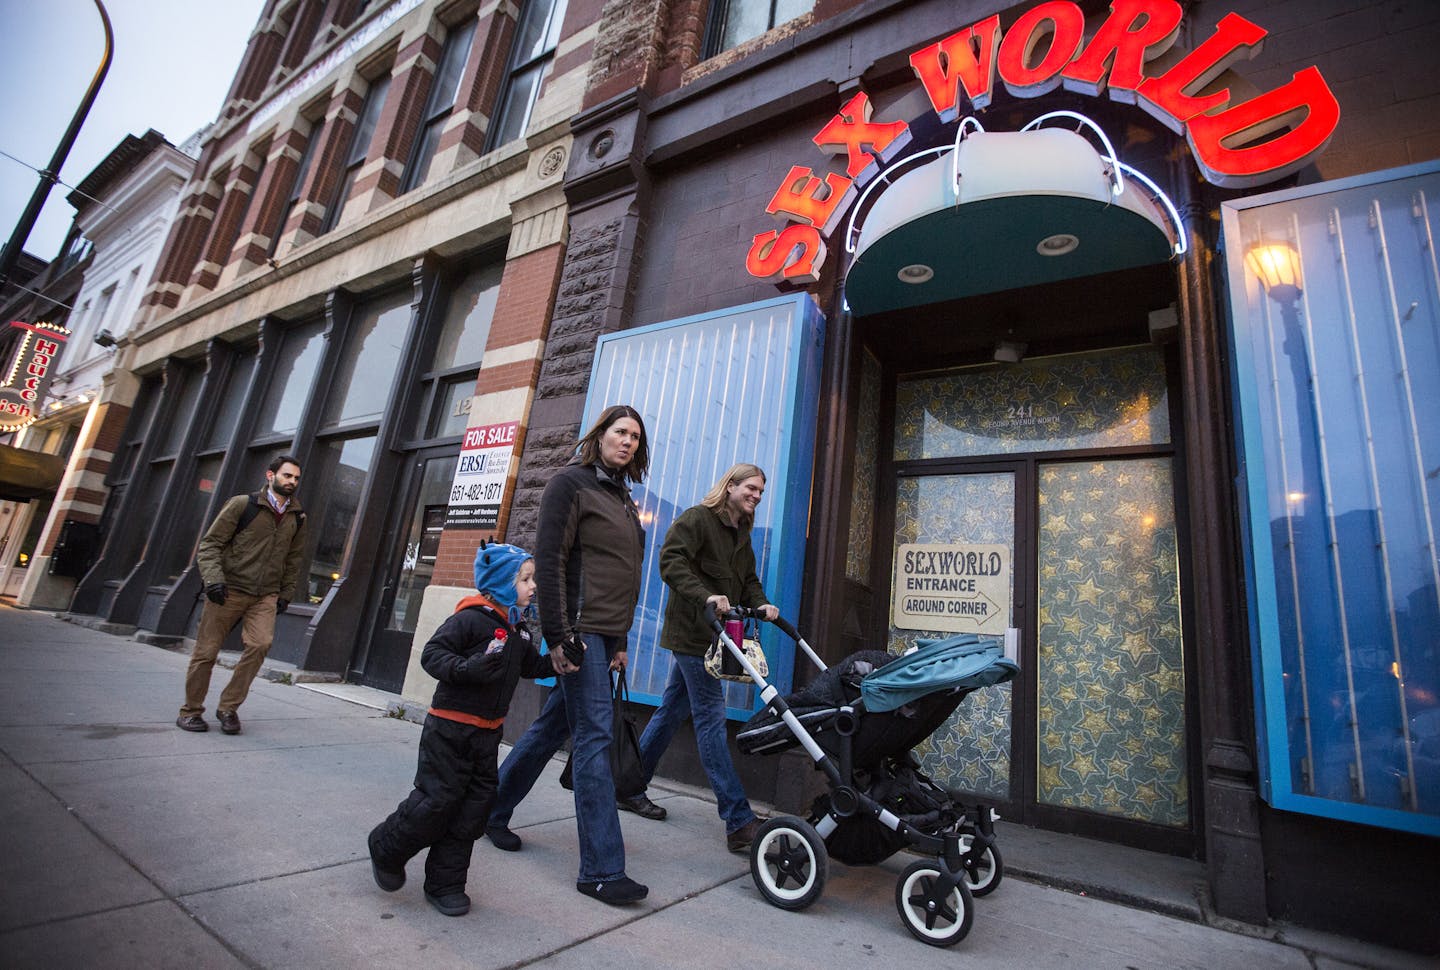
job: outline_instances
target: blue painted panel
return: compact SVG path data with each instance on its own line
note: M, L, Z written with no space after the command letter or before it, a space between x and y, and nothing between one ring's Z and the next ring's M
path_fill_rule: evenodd
M1440 165L1430 164L1241 200L1223 206L1236 403L1241 427L1238 451L1261 743L1262 794L1279 808L1440 835L1440 451L1440 280L1433 243L1440 229ZM1299 290L1266 289L1245 263L1246 253L1261 245L1284 245L1297 256L1302 274Z
M633 406L643 416L651 450L649 477L634 492L647 533L643 586L630 637L630 686L632 698L657 704L670 669L670 652L658 646L667 590L659 575L658 556L667 531L678 514L696 503L734 462L747 460L761 466L768 478L752 534L760 578L771 601L792 621L799 613L822 350L823 318L809 295L799 294L620 332L599 340L581 427L586 430L605 407L621 402ZM784 692L790 689L795 645L767 624L762 639L774 683ZM759 706L755 690L746 684L726 686L727 713L743 719Z

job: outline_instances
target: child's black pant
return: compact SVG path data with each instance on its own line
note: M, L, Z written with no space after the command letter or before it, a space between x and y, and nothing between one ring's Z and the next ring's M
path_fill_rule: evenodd
M502 733L500 729L483 728L429 715L423 726L413 791L370 835L372 857L382 869L398 871L423 848L430 847L425 866L425 891L436 897L464 891L474 841L483 833L497 785L498 748Z

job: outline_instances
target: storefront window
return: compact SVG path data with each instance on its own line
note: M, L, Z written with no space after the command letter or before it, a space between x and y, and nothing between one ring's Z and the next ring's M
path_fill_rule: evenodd
M123 486L133 473L140 448L149 432L159 402L162 386L158 377L151 377L143 383L126 426L125 443L114 465L114 471L108 482L112 487Z
M1431 164L1240 200L1223 207L1248 527L1252 625L1261 667L1256 701L1262 716L1265 796L1277 807L1440 835L1440 507L1440 308L1433 240L1440 236L1440 165Z
M302 502L307 512L307 520L313 552L305 580L309 603L320 604L328 590L341 578L345 548L373 458L375 437L366 437L325 441L317 446L308 466L304 471Z
M317 320L294 328L284 334L278 358L257 418L255 437L294 434L324 352L324 320Z
M174 529L171 540L163 551L157 574L157 581L165 585L172 584L189 565L192 560L203 530L208 524L202 521L212 499L222 458L217 456L199 460L190 486L173 511Z
M202 449L223 448L229 444L240 417L257 359L257 354L253 348L249 351L237 354L231 366L222 397L208 432L203 438Z
M448 300L444 323L431 370L444 371L467 364L478 365L483 358L493 319L503 272L503 263L493 262L484 265L467 275L456 284Z
M493 320L503 271L503 262L487 262L458 280L449 296L434 358L425 378L429 391L422 399L432 402L430 408L419 412L415 421L415 436L419 438L438 438L462 435L469 424L469 407Z
M177 455L194 416L205 376L198 368L183 373L181 386L178 395L167 395L167 409L169 413L166 433L157 455L171 457Z
M356 308L344 351L339 362L321 423L326 427L360 421L378 421L384 411L401 359L411 317L411 292L407 289L401 289Z

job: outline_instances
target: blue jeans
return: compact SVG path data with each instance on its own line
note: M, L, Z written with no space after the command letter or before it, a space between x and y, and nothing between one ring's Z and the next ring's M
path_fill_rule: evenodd
M699 757L717 800L717 812L726 825L727 834L732 833L756 818L733 764L727 742L725 709L722 682L705 673L703 657L676 653L660 705L653 714L640 739L642 766L648 783L677 729L688 716L693 719Z
M609 647L616 640L593 634L581 634L587 648L579 671L559 678L538 715L500 766L499 781L486 828L507 827L519 802L523 800L568 737L575 737L571 759L580 854L578 882L611 881L624 875L624 846L616 807L609 755L613 728L612 683L609 671ZM572 711L582 712L579 718L570 716Z
M571 735L563 692L558 685L551 692L538 715L515 745L500 767L498 784L486 828L508 828L515 808L529 793L549 762Z

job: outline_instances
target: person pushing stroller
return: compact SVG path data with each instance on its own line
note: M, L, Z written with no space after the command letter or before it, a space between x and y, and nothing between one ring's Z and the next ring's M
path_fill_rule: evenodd
M370 832L368 840L374 881L388 893L404 887L406 862L426 846L424 896L444 916L462 916L472 904L464 890L474 842L482 832L496 791L502 724L519 679L548 677L555 673L549 655L542 656L524 618L536 590L535 567L531 554L514 545L493 543L480 546L474 562L474 582L480 594L464 598L422 649L421 664L438 682L422 731L414 789L393 813Z

